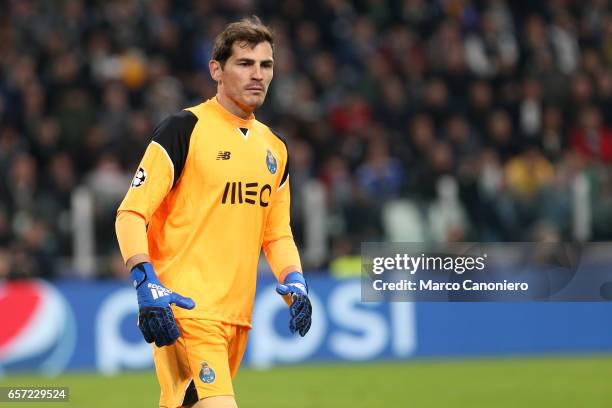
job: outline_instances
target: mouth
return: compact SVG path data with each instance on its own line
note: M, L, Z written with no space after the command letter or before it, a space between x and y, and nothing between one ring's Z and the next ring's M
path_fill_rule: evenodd
M250 86L245 89L249 91L260 92L264 92L264 88L260 86Z

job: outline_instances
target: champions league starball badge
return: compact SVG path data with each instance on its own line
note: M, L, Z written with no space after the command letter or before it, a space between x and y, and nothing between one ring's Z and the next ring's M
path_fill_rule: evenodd
M201 368L199 373L199 377L201 381L207 384L214 382L215 378L215 373L213 369L209 366L207 362L203 361L205 362L201 362Z
M267 167L271 174L275 174L277 169L277 162L271 151L267 148L266 163Z
M135 188L142 186L146 180L147 174L144 168L140 167L136 173L132 181L131 186Z

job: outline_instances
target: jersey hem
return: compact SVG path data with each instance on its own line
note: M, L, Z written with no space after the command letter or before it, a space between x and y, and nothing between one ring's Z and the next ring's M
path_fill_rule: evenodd
M246 327L250 329L252 328L252 323L250 318L242 317L231 317L213 313L207 312L197 312L185 311L190 315L186 316L182 316L181 313L177 313L176 307L174 309L174 314L176 319L198 319L218 321L223 323L237 326Z

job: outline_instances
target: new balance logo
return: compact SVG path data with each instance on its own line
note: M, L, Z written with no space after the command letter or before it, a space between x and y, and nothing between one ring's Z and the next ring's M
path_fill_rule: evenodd
M169 296L172 292L172 291L168 289L158 285L150 283L149 282L147 286L150 290L154 300L159 298L160 297Z
M231 156L231 152L229 151L219 151L216 159L219 160L229 160Z

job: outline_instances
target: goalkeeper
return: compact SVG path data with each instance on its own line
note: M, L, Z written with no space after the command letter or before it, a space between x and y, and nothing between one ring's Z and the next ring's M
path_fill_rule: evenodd
M311 307L297 249L290 229L289 210L290 201L288 153L285 141L268 127L255 119L253 112L263 103L273 75L273 34L256 16L230 24L216 38L209 67L212 78L218 83L216 97L168 117L158 125L127 193L117 212L116 231L120 248L136 289L139 308L139 327L146 341L152 343L155 366L161 389L160 407L236 407L231 379L237 372L246 346L255 292L257 263L262 249L278 281L277 290L289 304L289 328L303 337L310 329Z

